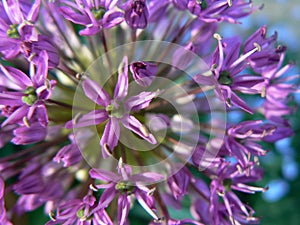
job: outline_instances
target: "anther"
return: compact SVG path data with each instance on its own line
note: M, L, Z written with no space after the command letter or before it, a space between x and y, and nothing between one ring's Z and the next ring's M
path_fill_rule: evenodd
M98 190L94 185L95 184L91 184L89 185L89 189L90 189L95 192L99 191Z
M77 73L76 75L76 79L81 80L83 80L87 78L88 74L85 72L80 72L82 73Z
M254 161L257 166L259 166L260 165L259 158L256 156L254 156Z
M76 114L73 120L73 123L74 125L78 123L78 121L82 115L83 114L79 113L77 114Z
M53 211L50 211L48 215L49 215L50 219L55 222L56 220L56 219L55 215Z
M23 122L26 127L30 128L30 124L28 119L25 115L23 118Z
M152 220L156 223L161 223L165 221L165 218L163 217L161 217L157 219Z
M232 0L227 0L228 6L231 7L232 5Z
M254 44L253 44L255 48L256 48L259 53L262 49L261 45L259 45L259 44L255 42Z
M142 125L140 128L140 130L145 137L149 137L149 132L146 126Z
M28 61L31 62L36 55L36 53L33 53L28 57Z
M222 39L222 38L218 33L214 33L213 36L213 37L219 41L223 40Z
M264 98L266 97L266 87L264 86L263 85L261 93L261 97Z
M103 146L103 148L107 155L111 156L112 154L111 150L106 142Z
M51 88L51 84L49 80L47 78L44 83L45 87L46 85L47 90L50 90Z
M147 196L153 196L154 193L156 189L155 187L151 189L147 192Z
M119 159L118 166L120 169L123 168L123 158L121 156Z

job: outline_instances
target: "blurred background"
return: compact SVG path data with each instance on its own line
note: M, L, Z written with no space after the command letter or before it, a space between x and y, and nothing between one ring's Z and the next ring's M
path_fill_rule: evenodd
M282 140L275 145L266 145L266 149L270 150L267 156L261 159L261 164L265 169L265 174L264 179L258 184L269 187L268 191L262 194L257 194L253 196L243 196L245 200L256 210L257 216L261 217L261 225L300 225L300 175L299 171L300 163L300 112L299 108L300 102L300 93L294 96L294 104L297 110L290 120L295 132L294 137ZM278 43L288 47L286 58L286 63L295 63L295 67L288 73L295 74L299 74L300 60L300 0L254 0L253 4L259 7L263 4L263 8L244 20L241 20L242 24L237 26L228 24L222 27L221 35L230 36L237 32L246 38L250 34L263 25L267 25L268 29L268 35L272 35L276 30L278 33Z

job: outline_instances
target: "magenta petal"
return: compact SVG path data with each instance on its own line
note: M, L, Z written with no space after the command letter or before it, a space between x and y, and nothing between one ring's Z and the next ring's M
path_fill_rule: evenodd
M13 143L19 145L25 145L41 141L46 137L47 132L46 128L42 126L38 123L33 123L35 124L31 124L31 125L29 128L25 126L20 127L14 130L13 134L16 136L12 139L12 141Z
M27 113L29 108L28 105L24 105L20 107L16 110L2 123L2 127L3 127L8 124L19 123Z
M118 201L118 223L119 225L123 225L127 224L126 222L130 208L130 196L127 195L127 194L123 194L119 196Z
M121 119L122 121L123 126L135 133L152 144L156 144L157 142L154 136L150 133L146 133L142 130L145 128L134 116L128 115L126 116L125 116Z
M32 82L31 81L27 75L21 71L12 67L3 67L0 63L0 71L2 71L3 75L9 79L15 86L13 87L17 87L14 89L25 90L27 86L32 86Z
M48 115L47 110L44 104L41 104L37 106L35 112L36 110L37 117L39 122L42 126L47 127L48 123Z
M89 172L91 178L96 179L102 181L109 182L113 182L117 183L120 179L120 176L110 171L99 169L91 169Z
M37 19L40 7L40 4L41 0L35 0L35 1L32 6L26 18L26 20L31 22L35 22Z
M114 98L117 100L122 100L127 96L128 92L128 58L126 57L124 57L122 62L119 67L118 72L118 79L114 92Z
M101 206L103 208L107 208L108 206L114 198L116 196L117 192L116 188L115 190L115 185L116 184L112 183L110 188L107 188L101 195L99 202L99 206Z
M105 121L108 117L108 115L106 111L104 110L94 110L90 112L81 116L75 122L75 119L72 120L67 122L65 126L67 129L84 127L89 126L100 124Z
M107 106L109 105L111 100L108 94L99 84L92 80L88 78L87 79L83 81L82 86L86 96L99 105L103 106Z
M48 60L49 58L47 53L44 49L40 54L38 60L37 65L37 70L35 74L31 74L33 82L34 82L36 87L38 87L44 85L48 74Z
M135 112L139 110L143 109L149 106L149 105L153 99L154 98L158 96L157 92L141 92L140 94L133 96L130 97L126 100L125 105L127 111L131 112Z
M111 117L106 125L104 130L103 135L100 141L100 144L102 148L103 157L106 158L107 158L109 153L111 153L116 146L117 146L120 134L120 129L119 122L117 118Z
M23 14L21 11L19 1L15 0L3 0L2 2L7 15L12 23L15 24L20 24L24 21Z
M107 12L106 12L102 20L102 27L105 29L107 29L115 26L123 22L124 21L123 17L123 13L122 12L114 11L109 11Z
M159 182L164 180L166 178L162 175L157 173L151 172L143 172L145 173L135 174L129 177L130 181L135 182L133 183L145 182L149 183L150 182Z

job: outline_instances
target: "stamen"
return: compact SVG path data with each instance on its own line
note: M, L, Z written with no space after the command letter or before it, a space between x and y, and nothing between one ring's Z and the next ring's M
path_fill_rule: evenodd
M50 211L48 215L49 215L50 219L55 222L56 221L56 217L54 212L52 211Z
M238 65L253 54L253 53L261 51L262 48L261 47L258 43L254 43L255 48L248 52L243 55L241 55L235 62L234 61L230 67L231 68L232 68Z
M227 2L230 8L232 5L232 0L227 0Z
M119 158L118 166L121 170L124 166L122 165L124 165L122 157Z
M242 174L243 174L243 171L240 165L238 165L236 166L239 173Z
M45 87L46 85L47 90L50 90L51 88L51 84L49 80L47 78L44 83Z
M23 122L26 127L30 128L30 124L28 119L25 115L23 118Z
M226 104L229 108L232 107L231 99L227 98L225 102Z
M36 55L36 53L32 53L28 58L29 62L31 62Z
M73 123L74 125L78 123L78 121L82 115L83 114L79 113L77 114L76 114L73 120Z
M152 220L156 223L161 223L165 221L165 218L163 217L161 217L157 219Z
M257 166L259 166L260 165L259 158L256 156L254 156L254 161Z
M83 80L87 78L88 76L89 75L85 72L80 72L82 73L77 73L76 75L76 79L81 80Z
M214 33L213 36L213 37L219 41L223 40L222 39L222 38L218 33Z
M149 131L146 126L142 125L140 128L140 130L145 137L149 137L149 133L150 135Z
M261 97L264 98L266 97L266 87L264 86L263 85L261 93Z
M90 184L89 187L92 191L97 192L99 190L93 185L95 184Z
M151 189L147 192L147 196L153 196L154 193L156 189L155 187Z
M103 146L104 150L105 151L107 155L111 156L112 154L112 152L109 147L107 143L106 142Z
M255 42L253 45L255 46L253 47L256 47L258 52L259 52L263 49L262 48L259 44Z

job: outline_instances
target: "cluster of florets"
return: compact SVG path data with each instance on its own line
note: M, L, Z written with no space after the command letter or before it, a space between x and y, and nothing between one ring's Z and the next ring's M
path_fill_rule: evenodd
M237 192L252 193L266 191L268 187L256 187L253 183L263 178L263 170L259 166L259 158L269 151L261 146L263 142L275 142L294 134L286 117L294 111L290 104L290 96L297 88L294 81L298 76L287 76L286 72L292 65L283 65L286 50L285 46L276 46L277 33L267 37L267 30L264 25L244 41L238 36L224 38L217 32L221 22L238 23L238 19L249 15L256 9L250 1L242 0L101 0L13 1L3 0L0 4L0 106L1 113L0 153L0 224L9 225L18 216L43 206L50 218L47 225L64 224L124 225L130 222L128 216L135 200L149 215L148 224L209 224L213 225L258 223L253 209L241 201ZM127 43L147 40L167 42L182 47L170 54L171 47L153 60L146 60L142 56L155 52L158 45L137 45L128 52L119 51L118 55L109 54L110 50ZM191 56L202 58L208 67L197 70L190 77L182 70L190 67ZM172 208L179 209L188 197L191 218L175 218L169 213ZM111 72L107 80L101 70L92 75L89 66L101 56L101 65ZM237 112L245 116L240 120L226 120L227 116ZM160 161L164 162L164 170L146 170ZM212 117L213 113L220 110L225 121ZM173 67L162 62L168 55ZM166 96L177 104L168 104ZM174 87L184 91L180 94ZM215 106L216 101L224 107ZM4 201L15 201L9 205ZM172 86L166 79L176 84Z

